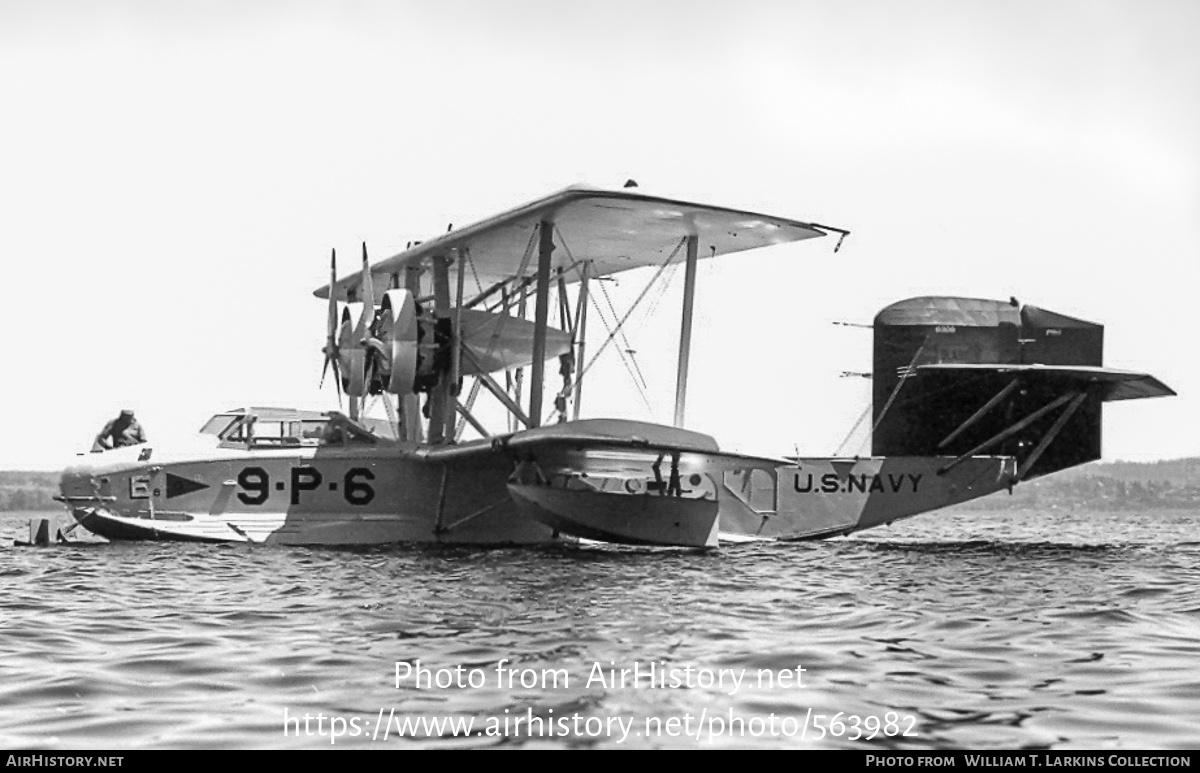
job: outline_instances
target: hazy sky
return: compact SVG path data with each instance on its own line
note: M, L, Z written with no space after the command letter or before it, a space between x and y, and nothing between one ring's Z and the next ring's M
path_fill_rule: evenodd
M1104 458L1151 459L1200 454L1200 365L1195 297L1200 289L1200 5L1190 0L983 2L377 2L0 2L0 242L8 275L0 319L7 344L0 403L10 411L0 468L53 468L70 459L123 405L136 408L152 440L197 428L212 411L244 404L334 407L333 388L318 393L325 306L310 293L325 281L330 246L349 257L365 239L376 257L579 181L615 188L632 176L646 192L824 222L853 230L841 253L825 240L727 257L701 271L688 423L733 449L765 453L831 454L868 403L869 383L837 374L870 369L870 332L831 325L832 320L868 322L881 306L914 295L953 294L1022 301L1106 324L1106 364L1152 372L1181 395L1106 408ZM668 298L657 316L630 333L668 422L678 324ZM618 361L585 394L585 412L644 417ZM619 291L634 295L646 279L627 274Z

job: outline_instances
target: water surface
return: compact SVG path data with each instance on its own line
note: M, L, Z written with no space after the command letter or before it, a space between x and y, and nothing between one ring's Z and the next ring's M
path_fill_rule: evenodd
M344 550L168 543L92 543L41 549L12 548L31 514L0 514L0 746L57 749L515 746L877 748L1195 748L1200 740L1200 514L1183 512L1088 512L994 513L963 510L921 517L849 538L810 543L752 543L706 552L602 547L486 550L420 547ZM417 661L431 679L474 676L479 684L414 684ZM691 685L653 686L645 679L649 665ZM471 722L471 734L425 725L400 724L422 720ZM638 665L641 682L619 684L620 671ZM397 662L406 678L396 687Z

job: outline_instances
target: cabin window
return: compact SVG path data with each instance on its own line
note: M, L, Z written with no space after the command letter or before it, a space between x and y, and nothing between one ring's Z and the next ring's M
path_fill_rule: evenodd
M302 444L299 435L299 422L282 420L260 420L245 422L242 428L247 429L252 426L252 431L246 433L252 445L256 447L265 446L269 447L298 446Z
M203 434L207 434L221 436L228 431L231 425L241 417L234 415L223 415L219 414L211 418L199 431Z
M295 426L294 433L301 441L303 445L317 444L319 443L327 423L324 419L320 420L308 420L297 422L292 422Z
M220 436L223 441L246 442L248 438L249 432L248 426L253 423L253 417L240 417L238 421L225 429Z
M203 431L218 435L225 444L245 444L253 448L278 448L357 444L374 444L378 438L369 431L341 418L331 418L319 415L308 418L283 417L279 418L265 418L251 414L247 415L225 415L215 417L206 424Z

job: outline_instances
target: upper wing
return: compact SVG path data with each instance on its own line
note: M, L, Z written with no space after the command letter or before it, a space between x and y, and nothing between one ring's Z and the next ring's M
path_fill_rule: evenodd
M540 221L553 222L555 230L552 270L567 270L582 261L592 261L591 276L602 276L633 268L662 264L685 236L697 234L700 258L838 233L848 233L842 229L730 209L653 197L625 190L613 191L574 185L543 198L422 243L370 267L377 301L388 286L403 286L403 271L409 267L429 268L435 256L451 256L452 249L468 256L482 289L518 274L527 254L533 254L524 273L533 273L537 264L535 232ZM360 287L361 274L356 273L334 283L336 297L345 300ZM315 291L316 297L329 298L329 284ZM684 260L684 250L678 250L672 260ZM563 278L574 282L579 276L573 272Z

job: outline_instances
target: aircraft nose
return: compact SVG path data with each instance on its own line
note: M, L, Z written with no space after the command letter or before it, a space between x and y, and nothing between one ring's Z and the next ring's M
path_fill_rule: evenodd
M70 505L95 504L96 499L110 495L108 477L100 474L94 466L87 464L77 464L66 467L60 477L59 487L62 498Z

